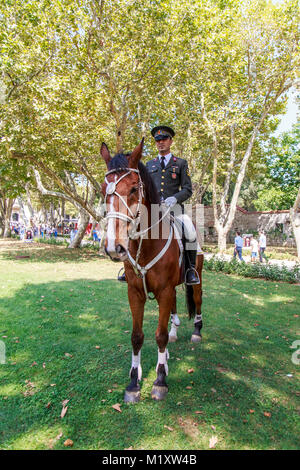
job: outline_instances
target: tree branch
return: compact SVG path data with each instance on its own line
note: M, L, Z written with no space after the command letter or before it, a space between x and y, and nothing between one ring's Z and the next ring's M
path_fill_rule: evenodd
M218 156L218 145L217 134L212 124L208 118L206 112L204 101L204 96L201 92L201 110L202 116L207 125L211 135L213 139L213 153L212 151L213 159L213 178L212 182L213 192L213 206L214 216L216 227L219 226L219 222L217 206L217 178Z
M77 209L81 209L81 206L74 201L74 199L68 196L64 193L58 191L50 190L46 189L43 184L41 180L40 173L33 166L31 167L34 173L37 186L38 190L44 195L48 196L57 197L68 201L74 205Z
M234 165L236 158L236 149L235 128L235 124L234 124L230 126L231 142L231 155L229 164L227 170L227 172L225 180L223 193L220 200L221 214L222 219L221 223L225 223L224 222L226 215L227 210L226 207L226 201L230 185L231 176L233 171Z
M38 70L32 73L25 79L19 83L18 84L18 80L14 81L13 80L9 73L6 70L6 73L9 77L14 85L12 89L10 91L7 96L7 100L8 102L13 93L17 88L21 87L26 83L27 83L42 73L42 72L53 57L54 55L54 49L51 54L48 58Z
M36 158L31 155L25 154L19 152L11 151L11 157L17 159L25 159L31 162L33 166L40 168L52 181L54 181L63 192L66 195L73 199L73 205L74 201L78 203L81 208L85 210L93 217L98 221L100 220L100 216L99 216L91 205L85 202L85 200L76 193L74 193L68 185L54 172L41 161L37 160Z

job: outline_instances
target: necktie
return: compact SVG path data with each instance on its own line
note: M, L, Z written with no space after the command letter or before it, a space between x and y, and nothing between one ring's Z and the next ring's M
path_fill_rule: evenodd
M165 167L165 160L164 162L165 158L163 155L161 158L161 163L160 161L161 165L161 168L164 169Z

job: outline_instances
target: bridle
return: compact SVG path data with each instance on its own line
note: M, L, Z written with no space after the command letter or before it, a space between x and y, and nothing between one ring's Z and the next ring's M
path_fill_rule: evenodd
M107 180L107 176L113 173L117 173L115 169L108 171L105 175L105 181L107 185L105 197L104 202L106 208L107 202L107 197L110 195L116 195L122 202L128 211L130 213L131 217L121 212L113 211L105 211L104 215L105 219L114 218L133 223L137 221L140 216L140 209L144 195L144 186L140 176L139 169L125 168L126 173L121 176L116 180L116 174L115 181L110 182ZM116 190L116 188L120 181L132 172L137 173L139 177L138 188L139 193L137 209L134 215L132 211L125 200ZM121 169L117 170L120 171Z
M153 224L144 230L138 232L137 228L140 223L141 210L141 206L144 195L144 185L141 179L140 173L138 169L129 168L125 168L126 173L121 176L113 181L109 182L107 176L123 169L115 169L108 171L105 175L105 181L107 185L104 203L106 209L107 203L107 197L110 195L116 195L122 202L132 217L118 211L105 211L103 219L106 225L108 220L112 218L132 223L132 227L128 234L129 238L134 239L140 239L138 248L135 260L127 249L128 258L132 265L136 275L142 278L145 295L151 300L155 298L150 296L147 290L146 281L146 275L148 270L152 268L163 255L165 254L169 247L173 238L173 227L170 223L170 230L168 239L165 245L155 258L145 266L143 267L138 264L143 239L146 233L156 225L160 223L170 212L170 207L166 209L162 216ZM134 214L123 197L117 192L116 188L120 181L132 172L137 173L139 177L138 188L139 193L136 213ZM107 237L103 236L101 242L102 246L102 241ZM106 227L104 227L104 231L106 231Z

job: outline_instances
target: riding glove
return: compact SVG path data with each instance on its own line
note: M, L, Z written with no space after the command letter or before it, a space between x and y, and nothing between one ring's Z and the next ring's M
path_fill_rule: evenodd
M164 202L167 207L172 207L177 204L177 200L176 198L172 196L173 197L168 197Z

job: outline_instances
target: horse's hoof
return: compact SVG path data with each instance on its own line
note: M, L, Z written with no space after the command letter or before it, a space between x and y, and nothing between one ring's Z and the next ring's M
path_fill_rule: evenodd
M168 392L168 387L164 386L153 386L151 393L152 400L153 399L157 401L163 400L166 396Z
M196 343L197 343L201 342L202 338L202 336L201 335L197 335L193 334L191 338L191 342Z
M125 390L124 398L124 402L127 403L136 403L140 401L140 395L141 397L140 391L129 391Z
M177 341L178 337L176 336L169 336L169 338L168 342L173 343Z

